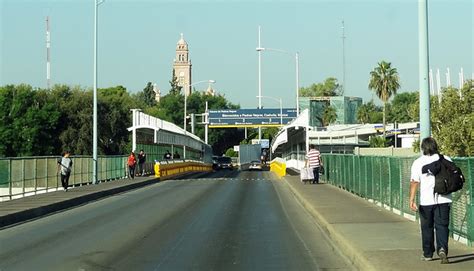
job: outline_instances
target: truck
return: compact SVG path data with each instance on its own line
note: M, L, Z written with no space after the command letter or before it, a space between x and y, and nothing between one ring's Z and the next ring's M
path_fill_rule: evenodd
M249 167L252 161L260 161L261 157L262 148L260 144L241 144L239 147L239 157L238 155L240 168L242 170L247 170Z

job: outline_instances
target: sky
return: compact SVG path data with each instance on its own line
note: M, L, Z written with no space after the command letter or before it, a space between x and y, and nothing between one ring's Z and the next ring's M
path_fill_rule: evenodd
M177 40L182 32L189 45L193 82L212 79L216 81L214 89L233 103L245 108L256 108L258 104L258 54L256 50L260 24L262 47L281 49L290 54L266 51L262 55L262 95L283 99L283 107L295 107L296 84L295 73L295 53L299 52L300 86L304 87L335 76L342 84L342 19L345 24L345 55L346 60L345 95L378 100L368 88L369 74L381 60L390 61L400 74L401 92L418 91L418 1L410 0L323 1L319 0L256 0L252 1L218 0L135 0L106 0L99 7L99 66L98 87L103 88L121 85L133 93L142 90L148 82L156 83L164 95L168 92ZM51 80L53 84L65 84L90 88L93 84L93 50L94 0L0 0L0 85L25 83L37 87L46 88L46 16L50 17L51 39ZM474 26L474 6L472 0L429 0L429 21L430 65L433 70L440 69L442 87L446 85L445 69L450 68L452 85L459 86L459 70L463 67L465 79L473 77ZM277 101L263 98L263 107L279 108ZM199 90L207 89L206 83L194 86Z

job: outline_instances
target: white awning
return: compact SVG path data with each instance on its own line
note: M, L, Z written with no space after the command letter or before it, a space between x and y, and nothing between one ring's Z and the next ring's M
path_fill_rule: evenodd
M309 123L309 109L305 109L305 110L301 112L299 116L291 122L285 126L282 127L273 141L271 147L272 152L273 152L281 145L287 143L288 139L288 129L296 127L302 127L307 128Z

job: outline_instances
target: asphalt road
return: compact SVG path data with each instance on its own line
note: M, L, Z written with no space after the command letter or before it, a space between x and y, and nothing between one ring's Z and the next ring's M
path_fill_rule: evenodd
M283 182L272 176L270 172L220 171L198 179L172 180L111 197L0 231L0 271L19 270L251 270L352 270L351 266L334 250L311 217L296 200Z

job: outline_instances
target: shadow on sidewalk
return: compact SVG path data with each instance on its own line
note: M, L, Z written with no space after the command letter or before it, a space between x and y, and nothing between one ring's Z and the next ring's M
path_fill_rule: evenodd
M450 262L450 264L461 263L461 262L474 261L474 253L470 254L466 254L462 255L450 256L448 258Z

